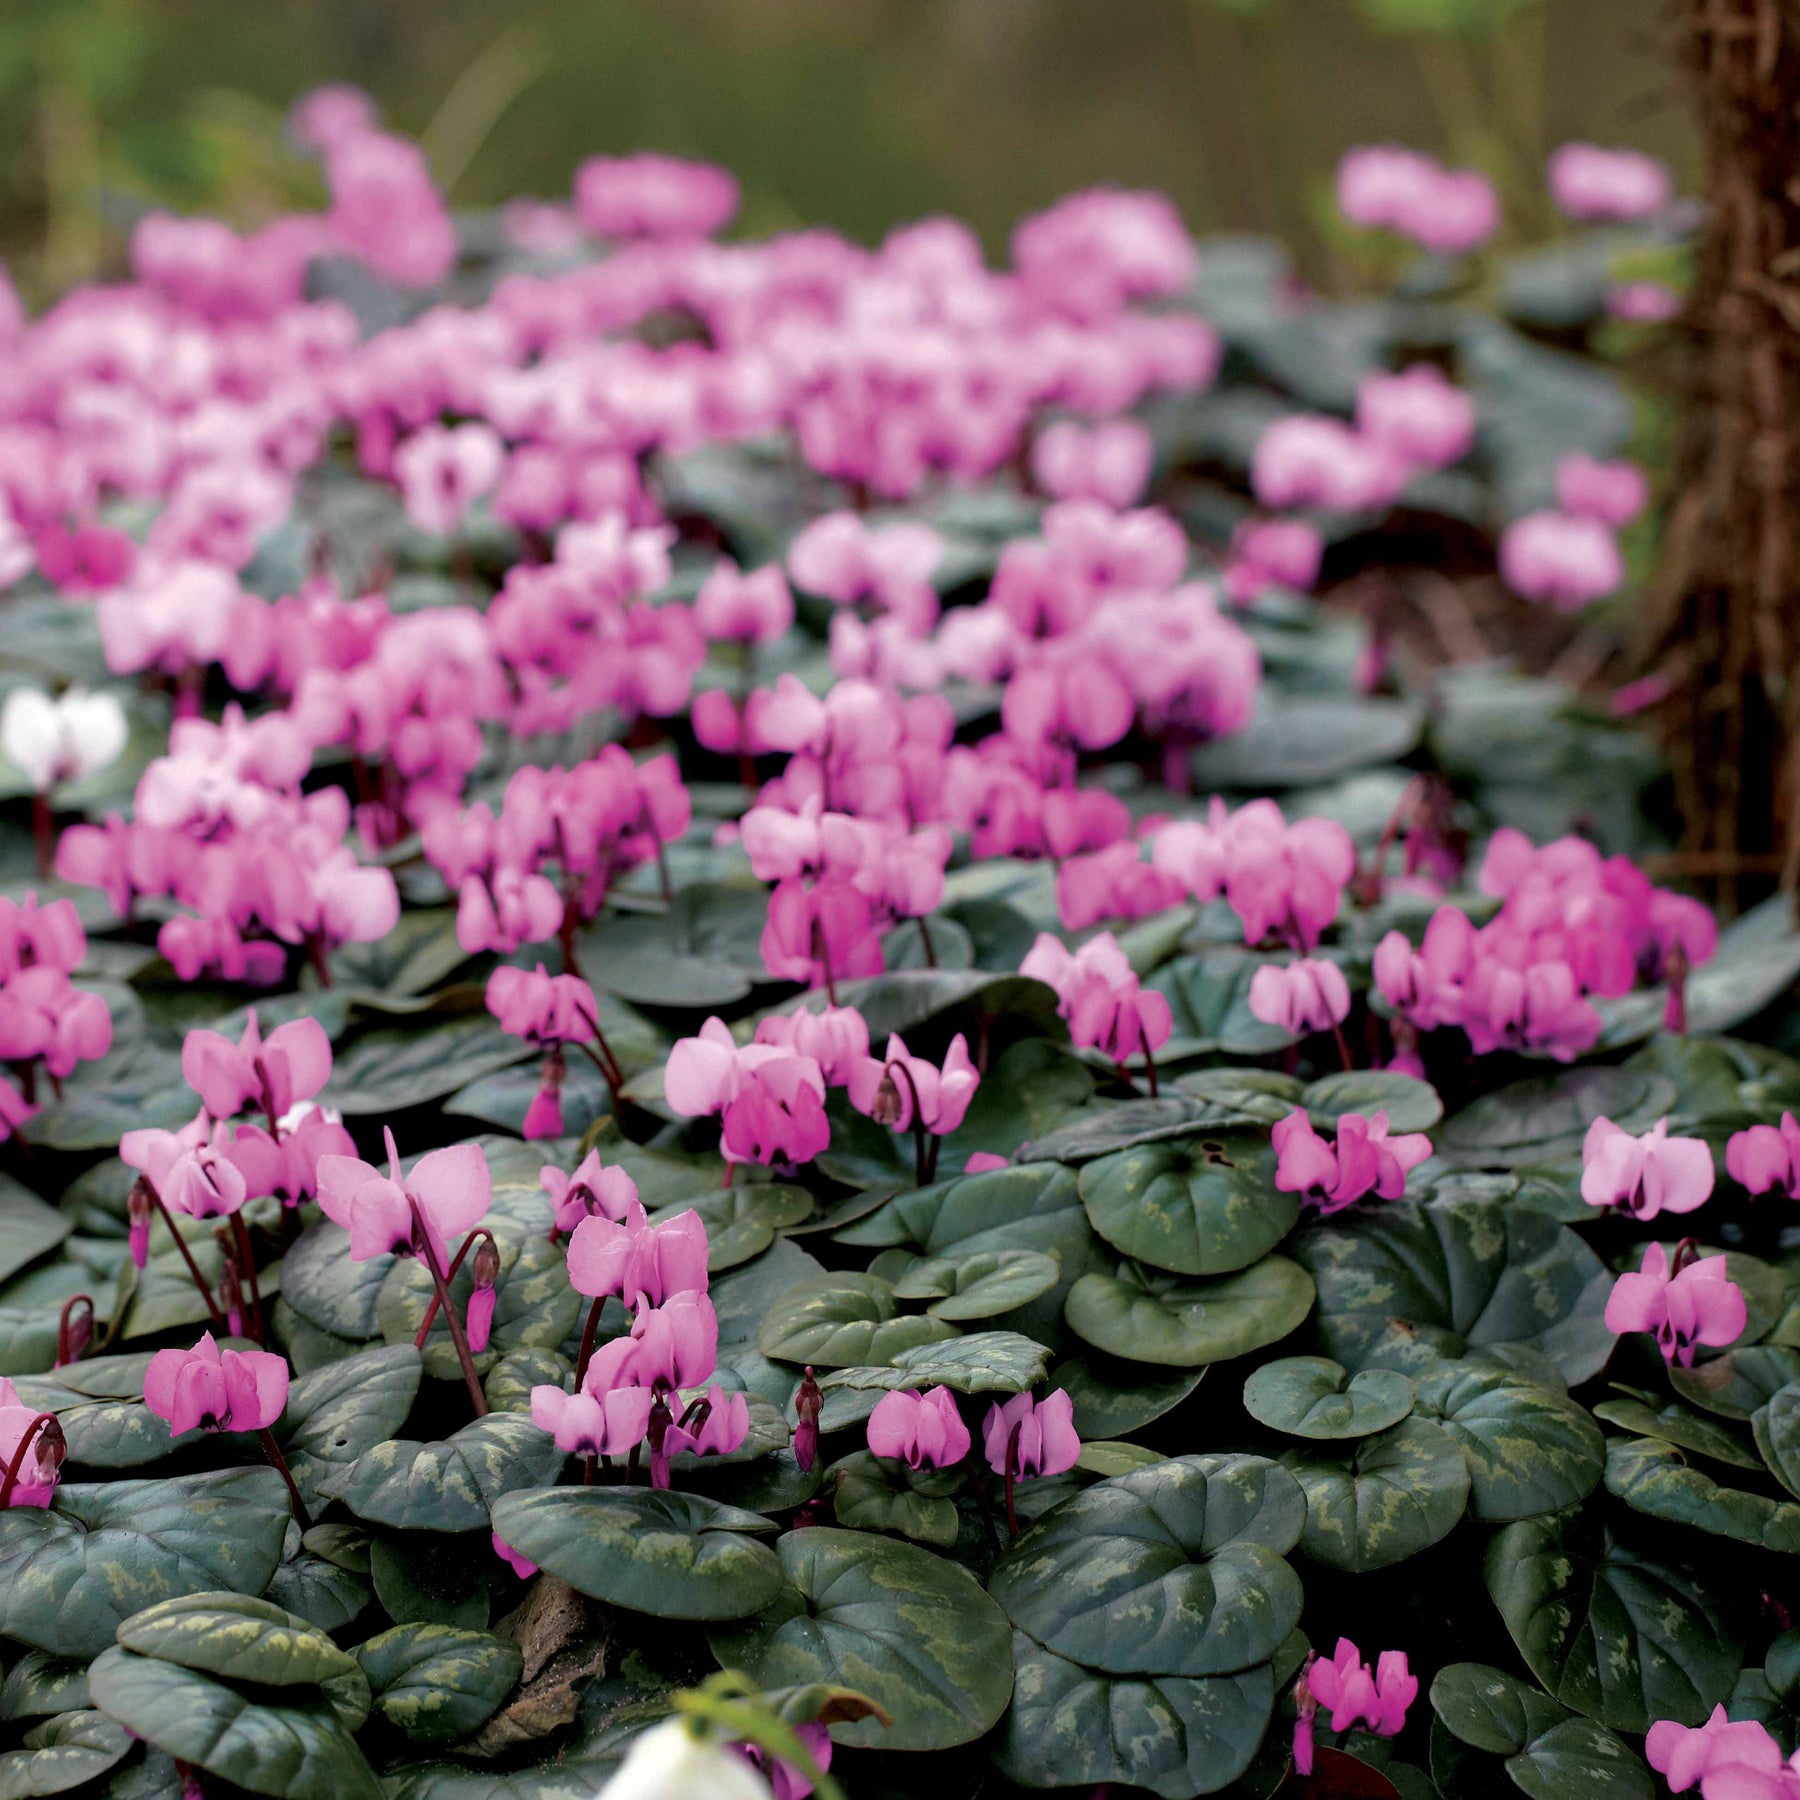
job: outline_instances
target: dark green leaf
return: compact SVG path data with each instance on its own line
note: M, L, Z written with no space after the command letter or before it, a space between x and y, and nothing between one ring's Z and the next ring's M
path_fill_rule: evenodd
M894 1284L895 1298L908 1301L927 1300L930 1315L957 1323L989 1318L1024 1305L1055 1286L1060 1276L1059 1259L1052 1253L1021 1249L1017 1250L986 1250L916 1262Z
M1800 1502L1773 1500L1744 1490L1726 1487L1687 1463L1679 1449L1656 1438L1614 1439L1607 1443L1605 1470L1606 1490L1648 1516L1779 1552L1800 1555Z
M420 1353L409 1343L364 1351L294 1380L276 1433L296 1480L310 1504L321 1494L320 1483L334 1470L352 1463L399 1430L413 1407L421 1379Z
M453 1532L480 1529L487 1524L491 1502L517 1488L541 1486L552 1479L564 1458L549 1437L532 1423L528 1415L493 1414L466 1425L442 1443L390 1440L377 1444L347 1469L331 1471L320 1484L362 1519L398 1528Z
M1505 1370L1466 1366L1421 1374L1418 1384L1419 1409L1440 1419L1464 1456L1471 1480L1470 1513L1479 1520L1495 1523L1556 1511L1584 1500L1599 1482L1607 1453L1602 1436L1580 1404Z
M911 1539L948 1548L955 1544L960 1530L960 1518L954 1501L945 1495L919 1491L909 1482L906 1464L875 1456L866 1450L853 1453L834 1466L829 1475L833 1482L833 1510L840 1525L859 1530L896 1532Z
M60 1793L98 1779L128 1756L134 1741L119 1723L97 1711L72 1711L52 1717L26 1734L25 1748L0 1755L0 1800L25 1800L29 1797Z
M1112 1355L1140 1362L1189 1368L1250 1353L1280 1339L1304 1321L1313 1305L1314 1281L1298 1263L1273 1254L1244 1270L1209 1281L1157 1281L1125 1264L1118 1275L1083 1275L1070 1291L1064 1311L1069 1325L1084 1341Z
M1343 1366L1320 1357L1292 1357L1265 1364L1251 1375L1244 1385L1244 1406L1257 1421L1290 1435L1323 1440L1360 1438L1388 1429L1410 1414L1415 1400L1412 1381L1396 1371L1373 1369L1348 1378Z
M1596 1117L1606 1116L1628 1131L1641 1132L1673 1107L1678 1096L1673 1082L1653 1071L1603 1066L1565 1070L1554 1075L1531 1077L1484 1096L1447 1121L1434 1140L1435 1150L1448 1166L1511 1168L1543 1163L1578 1154L1588 1127Z
M897 1354L890 1365L854 1366L828 1374L820 1384L826 1389L888 1390L942 1385L962 1393L1018 1393L1042 1381L1049 1355L1043 1346L1015 1332L984 1331L939 1343L921 1345Z
M498 1635L437 1624L403 1624L374 1636L358 1647L356 1658L370 1686L375 1711L409 1737L428 1741L459 1738L481 1726L518 1682L523 1666L519 1645Z
M1469 1495L1469 1475L1456 1445L1439 1422L1416 1416L1377 1436L1364 1439L1343 1457L1296 1449L1285 1452L1281 1463L1295 1475L1306 1494L1307 1516L1301 1547L1316 1562L1358 1573L1389 1566L1419 1553L1447 1535L1462 1517Z
M816 1276L788 1290L768 1309L758 1339L765 1356L825 1368L888 1363L903 1350L956 1337L956 1326L924 1315L900 1316L891 1285L875 1276L843 1272Z

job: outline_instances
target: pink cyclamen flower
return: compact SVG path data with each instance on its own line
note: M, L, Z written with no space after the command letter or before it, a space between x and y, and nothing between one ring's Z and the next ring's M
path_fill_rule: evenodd
M901 1037L891 1034L883 1057L863 1059L850 1070L847 1085L850 1102L858 1111L903 1133L913 1127L916 1117L926 1131L941 1138L958 1130L980 1082L962 1033L953 1038L941 1069L910 1053Z
M647 1432L654 1395L648 1386L618 1386L596 1394L588 1385L572 1394L548 1384L533 1387L530 1398L531 1416L535 1425L552 1435L558 1447L570 1454L599 1456L624 1454L642 1442Z
M867 1437L870 1450L877 1456L903 1459L914 1469L952 1467L969 1455L972 1439L958 1409L954 1393L942 1385L923 1392L911 1389L890 1391L879 1402L868 1420Z
M1272 585L1303 592L1312 589L1319 579L1325 548L1319 529L1299 519L1264 519L1245 522L1234 530L1231 547L1232 559L1225 576L1226 590L1232 600L1246 604Z
M1358 1727L1382 1736L1394 1736L1402 1729L1407 1711L1418 1693L1418 1679L1411 1674L1404 1651L1381 1652L1374 1671L1362 1660L1357 1646L1345 1637L1339 1639L1332 1659L1316 1658L1307 1669L1305 1681L1316 1704L1329 1712L1331 1730L1342 1732Z
M1614 530L1628 525L1643 512L1649 501L1649 481L1641 467L1629 461L1601 461L1577 452L1560 459L1556 473L1557 504L1565 514L1596 520Z
M1103 422L1087 428L1066 419L1045 427L1034 440L1031 451L1031 473L1041 489L1056 499L1092 499L1120 509L1132 507L1142 496L1153 462L1153 443L1147 430L1136 421L1122 419Z
M60 1429L33 1428L41 1415L39 1409L22 1403L11 1380L0 1376L0 1479L14 1462L29 1435L31 1441L15 1477L7 1505L43 1508L50 1506L60 1475L65 1448Z
M644 1296L655 1306L679 1291L707 1291L708 1235L699 1214L690 1209L658 1225L649 1222L641 1206L634 1204L621 1222L590 1215L575 1225L566 1256L571 1284L590 1298L613 1294L630 1301Z
M1650 1220L1662 1212L1687 1213L1701 1206L1712 1193L1715 1175L1710 1147L1701 1138L1669 1137L1666 1117L1640 1136L1633 1136L1603 1116L1589 1126L1583 1145L1582 1198L1591 1206L1619 1209L1640 1220Z
M253 1009L237 1044L219 1033L202 1029L189 1030L183 1042L182 1059L183 1077L200 1096L207 1112L215 1119L231 1119L248 1105L262 1106L275 1119L318 1094L330 1080L333 1058L329 1037L316 1019L300 1018L277 1028L264 1041Z
M420 531L439 536L452 534L461 524L470 506L495 486L505 465L505 446L490 425L467 423L453 427L427 426L411 435L394 453L394 473L400 484L408 520Z
M1703 1800L1791 1800L1800 1790L1800 1760L1783 1762L1780 1749L1763 1724L1754 1720L1731 1721L1722 1705L1716 1705L1705 1724L1691 1728L1669 1719L1651 1724L1644 1749L1648 1763L1666 1778L1671 1793L1682 1794L1700 1784Z
M842 1086L847 1080L850 1069L870 1052L868 1028L859 1010L852 1006L826 1007L816 1012L803 1007L791 1013L769 1015L757 1023L756 1043L779 1046L817 1063L828 1086Z
M1069 1023L1072 1040L1078 1045L1097 1047L1119 1062L1160 1049L1172 1034L1172 1013L1166 997L1153 990L1144 990L1112 933L1100 933L1071 954L1053 934L1041 933L1020 966L1020 974L1043 981L1058 993L1059 1013Z
M1248 996L1249 1009L1258 1020L1297 1035L1330 1029L1342 1023L1350 1011L1350 992L1345 974L1336 964L1316 958L1304 958L1285 965L1263 964L1253 975Z
M1373 1192L1383 1199L1397 1199L1403 1194L1408 1173L1431 1155L1431 1141L1422 1133L1390 1135L1387 1114L1381 1110L1369 1117L1347 1112L1337 1120L1335 1146L1317 1135L1305 1110L1298 1108L1272 1126L1272 1142L1277 1154L1276 1188L1297 1194L1327 1217Z
M1034 1403L1028 1391L990 1407L983 1428L983 1446L987 1462L996 1475L1004 1479L1010 1469L1014 1478L1027 1479L1061 1474L1074 1466L1082 1448L1072 1418L1073 1401L1065 1389L1056 1389L1041 1402Z
M666 1459L681 1454L699 1456L731 1454L741 1447L749 1433L748 1399L742 1392L727 1394L714 1384L684 1417L688 1422L671 1424L665 1436L662 1453L666 1486Z
M144 1401L151 1411L168 1422L175 1436L199 1427L211 1431L257 1431L269 1427L280 1417L288 1395L289 1369L283 1356L257 1351L220 1350L208 1331L191 1350L165 1349L153 1356L144 1376Z
M694 598L693 621L707 638L749 644L769 643L785 634L794 619L794 602L782 569L777 563L744 573L731 559L721 559Z
M579 977L566 974L550 976L541 962L531 971L508 965L497 967L490 976L486 990L486 1005L505 1031L541 1048L583 1041L593 1037L598 1008L591 986Z
M1550 156L1547 173L1551 193L1560 211L1573 220L1630 222L1652 217L1667 209L1673 192L1669 168L1658 159L1630 150L1604 148L1589 143L1573 142L1561 146Z
M1363 227L1390 230L1440 254L1461 255L1487 242L1499 227L1499 200L1491 182L1474 170L1447 170L1428 156L1390 144L1353 148L1340 160L1336 184L1339 209L1347 220Z
M1791 1199L1800 1197L1800 1125L1791 1112L1784 1111L1779 1126L1755 1125L1733 1134L1726 1147L1726 1171L1753 1196L1773 1191Z
M737 1045L722 1020L709 1017L697 1036L677 1041L664 1069L664 1096L671 1109L685 1117L721 1116L723 1153L729 1161L808 1162L828 1146L831 1132L824 1111L825 1080L816 1061L773 1044Z
M792 1764L756 1745L736 1744L729 1747L760 1771L769 1788L773 1800L806 1800L814 1791L814 1784ZM800 1723L791 1728L820 1772L829 1771L833 1748L828 1727L817 1723Z
M1259 440L1252 457L1251 485L1259 504L1272 510L1315 509L1333 512L1353 512L1390 506L1399 496L1408 478L1408 465L1389 448L1373 441L1336 418L1297 413L1270 424Z
M1600 520L1559 511L1539 511L1513 521L1502 533L1499 552L1499 570L1506 584L1525 599L1547 602L1562 611L1575 611L1618 590L1625 580L1625 563L1611 531Z
M495 1532L491 1532L491 1546L495 1555L510 1566L515 1576L522 1580L527 1580L539 1573L539 1566L514 1550Z
M590 1151L571 1174L549 1165L540 1170L539 1185L554 1207L554 1233L572 1231L581 1220L592 1215L621 1221L640 1200L636 1182L622 1166L604 1167L597 1151Z
M235 1215L249 1198L248 1181L230 1153L226 1127L216 1127L211 1142L198 1144L179 1155L165 1171L158 1185L162 1199L171 1210L198 1219Z
M326 1216L349 1231L351 1260L364 1261L383 1254L430 1253L441 1271L447 1264L446 1240L469 1232L485 1215L491 1200L491 1175L479 1145L465 1144L427 1152L403 1173L391 1128L383 1128L390 1165L387 1176L357 1157L324 1155L318 1160L318 1200Z
M1435 364L1418 363L1395 375L1377 371L1364 377L1358 388L1356 420L1363 437L1411 466L1435 469L1447 467L1463 458L1474 445L1476 426L1475 404L1469 395L1450 381Z
M1747 1305L1742 1291L1729 1278L1723 1255L1689 1261L1672 1271L1668 1256L1660 1242L1648 1245L1639 1271L1618 1276L1604 1311L1605 1324L1616 1334L1652 1331L1666 1360L1690 1368L1698 1345L1721 1347L1734 1343L1747 1324Z
M722 167L645 151L628 157L590 157L577 168L573 202L584 226L597 236L618 239L694 240L709 237L730 222L738 207L739 189L736 179Z

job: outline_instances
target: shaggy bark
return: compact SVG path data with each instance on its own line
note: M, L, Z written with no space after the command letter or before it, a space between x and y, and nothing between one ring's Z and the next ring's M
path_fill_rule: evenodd
M1685 325L1692 353L1687 430L1679 452L1662 567L1645 621L1652 657L1675 680L1664 718L1685 832L1679 862L1689 875L1715 881L1722 901L1741 901L1776 873L1790 889L1800 874L1800 0L1682 0L1685 52L1697 89L1709 163L1708 214Z

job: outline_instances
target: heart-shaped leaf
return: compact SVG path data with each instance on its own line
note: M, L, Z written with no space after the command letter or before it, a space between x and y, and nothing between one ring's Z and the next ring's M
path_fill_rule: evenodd
M1616 1341L1601 1317L1613 1277L1577 1234L1543 1215L1488 1196L1389 1202L1372 1213L1306 1230L1294 1239L1294 1254L1319 1285L1319 1335L1324 1352L1354 1370L1380 1362L1396 1366L1505 1345L1522 1344L1551 1357L1571 1382L1591 1377L1604 1365Z
M1507 1525L1491 1542L1486 1559L1486 1582L1518 1650L1551 1697L1617 1731L1643 1733L1659 1718L1696 1726L1730 1693L1742 1653L1724 1624L1724 1600L1690 1575L1635 1553L1583 1513L1563 1513Z
M288 1497L278 1475L271 1469L245 1468L200 1475L60 1487L52 1509L13 1507L0 1513L0 1633L59 1656L93 1656L110 1644L121 1620L161 1600L214 1588L256 1594L266 1587L280 1559L283 1538L290 1519Z
M1481 1097L1445 1123L1433 1142L1437 1153L1449 1167L1513 1168L1550 1162L1579 1153L1588 1127L1596 1117L1606 1116L1630 1132L1642 1132L1671 1109L1678 1097L1674 1083L1655 1071L1599 1066L1528 1078Z
M1319 1440L1355 1439L1383 1431L1403 1420L1414 1408L1413 1382L1394 1370L1370 1369L1349 1378L1343 1366L1321 1357L1293 1357L1266 1363L1249 1377L1244 1386L1244 1406L1257 1421L1290 1435Z
M101 1712L88 1710L61 1713L27 1732L23 1748L0 1755L0 1800L19 1800L65 1792L101 1778L129 1755L134 1742L124 1727Z
M1266 1134L1217 1134L1129 1148L1085 1165L1079 1177L1079 1192L1091 1224L1114 1247L1145 1264L1187 1275L1225 1274L1247 1267L1275 1248L1299 1218L1298 1198L1273 1187L1274 1157Z
M1249 988L1257 970L1273 960L1242 949L1221 947L1178 958L1157 971L1144 985L1164 995L1170 1005L1175 1035L1161 1053L1166 1057L1222 1052L1238 1056L1264 1056L1298 1041L1298 1034L1256 1018L1249 1005Z
M1019 1393L1041 1381L1049 1358L1044 1346L1015 1332L989 1331L899 1352L890 1365L841 1369L826 1376L820 1385L826 1389L885 1390L945 1386L962 1393Z
M1068 1390L1073 1401L1075 1426L1081 1438L1113 1438L1138 1430L1169 1412L1196 1389L1206 1369L1171 1371L1164 1367L1123 1361L1093 1350L1055 1366L1049 1378L1050 1385Z
M995 1758L1004 1775L1028 1788L1124 1784L1176 1800L1226 1787L1248 1768L1266 1731L1273 1706L1273 1681L1267 1664L1230 1675L1199 1679L1179 1676L1134 1677L1103 1674L1049 1651L1022 1632L1014 1632L1015 1688L1013 1704Z
M327 1698L297 1690L279 1690L280 1700L253 1699L233 1685L203 1673L115 1646L94 1662L89 1679L96 1704L131 1732L175 1757L253 1791L292 1800L381 1800L382 1788L360 1749Z
M517 1488L541 1486L553 1479L564 1455L526 1414L491 1414L466 1425L445 1441L388 1440L377 1444L347 1469L332 1471L321 1484L360 1518L399 1529L453 1532L486 1527L492 1502Z
M320 1482L330 1473L352 1463L401 1429L417 1396L422 1370L420 1354L410 1343L366 1350L294 1380L276 1434L304 1496L311 1503L320 1496Z
M366 1340L380 1335L377 1311L382 1284L398 1259L384 1254L357 1263L349 1257L349 1231L331 1221L321 1220L304 1231L283 1256L283 1298L300 1314L320 1328L344 1339Z
M1314 1281L1298 1263L1273 1254L1246 1269L1208 1281L1181 1282L1157 1278L1125 1263L1117 1275L1087 1274L1074 1283L1064 1307L1068 1325L1089 1344L1112 1355L1140 1362L1189 1368L1250 1353L1280 1339L1304 1321L1313 1306Z
M462 1630L445 1624L399 1624L363 1642L355 1653L372 1694L374 1710L410 1738L429 1741L459 1738L479 1728L497 1709L519 1680L524 1662L518 1644L489 1632Z
M1357 1573L1385 1567L1415 1555L1445 1537L1462 1517L1469 1495L1469 1475L1456 1445L1438 1421L1416 1416L1381 1434L1364 1440L1340 1457L1295 1449L1284 1454L1281 1463L1295 1475L1306 1494L1307 1522L1300 1546L1316 1562Z
M486 1075L527 1059L534 1053L522 1040L503 1031L496 1020L483 1011L423 1029L419 1024L364 1033L336 1054L331 1081L319 1100L350 1117L380 1117L447 1096Z
M27 1652L8 1672L0 1692L0 1717L8 1720L84 1710L90 1705L86 1679L86 1665L84 1661L54 1657L35 1650Z
M593 1598L655 1616L699 1620L736 1619L768 1605L781 1587L781 1569L773 1552L750 1534L774 1529L771 1520L688 1493L597 1486L512 1495L495 1505L494 1528L513 1549Z
M1484 1522L1504 1522L1559 1510L1585 1499L1599 1483L1607 1454L1602 1436L1580 1404L1505 1370L1466 1366L1423 1374L1418 1382L1419 1410L1439 1419L1463 1453L1471 1477L1470 1513Z
M949 1547L956 1543L961 1521L954 1501L943 1494L919 1491L908 1479L910 1472L904 1463L860 1450L841 1460L829 1473L833 1483L833 1510L840 1525L859 1530L896 1532L915 1541Z
M787 1584L765 1610L738 1630L713 1635L713 1649L723 1666L742 1669L764 1688L820 1681L853 1687L888 1711L891 1727L873 1718L831 1726L834 1741L895 1751L947 1749L979 1738L1001 1718L1013 1690L1011 1635L1002 1611L962 1567L913 1544L852 1531L813 1527L787 1532L779 1540L780 1567Z
M871 1275L843 1272L816 1276L786 1291L768 1310L759 1335L760 1348L768 1357L825 1368L888 1363L901 1351L957 1336L956 1326L925 1315L900 1315L891 1284Z
M1113 1674L1208 1676L1233 1673L1266 1662L1298 1619L1302 1601L1300 1582L1282 1556L1300 1537L1306 1518L1304 1495L1290 1474L1264 1458L1246 1456L1187 1456L1160 1462L1089 1487L1025 1530L994 1571L989 1588L1015 1626L1052 1652Z
M1349 1070L1326 1075L1307 1086L1300 1101L1317 1125L1334 1127L1339 1118L1351 1112L1368 1118L1379 1112L1386 1112L1390 1130L1395 1133L1428 1132L1443 1116L1443 1104L1435 1089L1428 1083L1395 1070Z
M1060 1260L1052 1253L1022 1249L976 1251L960 1256L926 1259L914 1264L894 1284L894 1296L900 1300L929 1302L927 1310L932 1316L955 1322L983 1319L1014 1310L1053 1288L1060 1277Z

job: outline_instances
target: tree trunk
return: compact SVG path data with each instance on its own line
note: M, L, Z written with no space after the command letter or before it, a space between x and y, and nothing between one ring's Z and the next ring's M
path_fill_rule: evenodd
M1682 0L1686 55L1696 84L1709 163L1708 213L1685 324L1692 350L1688 424L1679 450L1662 566L1644 621L1651 654L1675 684L1664 714L1684 831L1681 862L1694 876L1715 880L1720 901L1741 904L1778 874L1790 889L1800 874L1800 0Z

